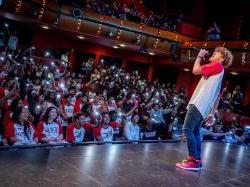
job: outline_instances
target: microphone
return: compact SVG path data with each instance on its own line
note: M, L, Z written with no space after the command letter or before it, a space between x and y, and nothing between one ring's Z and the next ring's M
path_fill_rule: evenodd
M211 53L208 51L203 58L203 61L206 61L206 57L210 55ZM201 49L204 49L202 48L193 47L191 48L199 52Z
M191 48L197 51L201 51L199 50L204 49L202 48L193 47ZM212 54L208 51L205 56Z

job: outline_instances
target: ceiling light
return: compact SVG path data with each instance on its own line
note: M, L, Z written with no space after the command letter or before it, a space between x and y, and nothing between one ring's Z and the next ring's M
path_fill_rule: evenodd
M119 48L119 47L115 45L115 46L112 47L116 49L118 48Z
M235 72L231 72L232 75L238 75L240 73Z
M77 38L82 40L86 38L83 36L77 36L79 37Z
M119 44L120 47L126 47L126 45L124 44Z
M41 27L46 30L50 29L48 26L44 25L41 26Z
M188 72L191 71L187 68L185 68L184 71Z
M156 53L152 52L147 53L152 56L155 55L155 54Z

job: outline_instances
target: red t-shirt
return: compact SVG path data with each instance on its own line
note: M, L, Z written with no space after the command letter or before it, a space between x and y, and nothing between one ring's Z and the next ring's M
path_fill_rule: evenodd
M74 113L74 105L70 103L71 104L63 104L62 107L68 118L69 117L73 117Z
M81 112L81 100L82 99L78 98L75 103L74 108L74 114L77 113Z
M84 138L85 129L83 127L77 128L74 124L70 124L67 128L66 140L70 143L77 142L83 142Z
M94 136L95 138L100 137L101 139L101 141L112 141L113 139L113 128L110 126L109 126L106 128L105 128L101 126L100 126L96 128L94 128Z
M12 113L9 109L4 115L3 122L3 127L6 127L11 121L11 117Z
M3 99L5 96L5 89L2 87L0 87L0 99Z
M32 141L34 139L36 132L35 127L31 124L29 122L29 129L26 129L27 136L29 137L28 139L24 133L24 126L19 124L13 123L15 122L10 122L7 126L5 132L5 137L8 138L16 138L20 141L24 143L28 141Z
M215 61L208 64L204 65L201 66L202 75L206 76L210 76L218 74L222 72L224 68L223 65L219 62Z

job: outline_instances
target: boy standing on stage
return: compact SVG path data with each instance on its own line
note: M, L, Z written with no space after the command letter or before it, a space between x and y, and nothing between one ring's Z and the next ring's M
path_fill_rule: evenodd
M200 51L193 67L193 74L202 76L192 96L187 108L187 113L184 121L183 130L187 140L187 144L189 155L186 159L181 162L176 164L176 168L177 167L188 170L199 170L202 168L201 155L201 139L200 132L201 124L204 119L208 121L212 120L215 109L218 102L218 98L220 91L225 68L229 67L232 63L233 59L232 53L227 49L223 47L216 47L212 55L209 59L210 63L205 65L200 65L200 63L205 56L209 52L203 49Z

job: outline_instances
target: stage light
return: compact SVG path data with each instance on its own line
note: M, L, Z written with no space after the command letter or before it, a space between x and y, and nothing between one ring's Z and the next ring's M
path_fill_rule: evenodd
M232 75L238 75L240 73L235 72L231 72Z
M43 16L45 11L46 3L47 0L42 0L42 7L39 12L38 19L39 20L41 20Z
M119 44L119 46L124 48L125 47L127 46L124 44Z
M184 71L188 72L191 71L187 68L185 68Z
M86 38L83 36L77 36L79 37L77 38L82 40Z
M42 25L41 27L46 30L49 30L51 28L45 25Z
M155 54L156 53L152 52L147 53L152 56L155 55Z
M4 25L7 29L9 26L9 24L5 23Z
M77 28L76 27L77 31L80 31L82 20L80 19L78 19Z
M118 49L119 47L115 45L113 47L114 49Z

